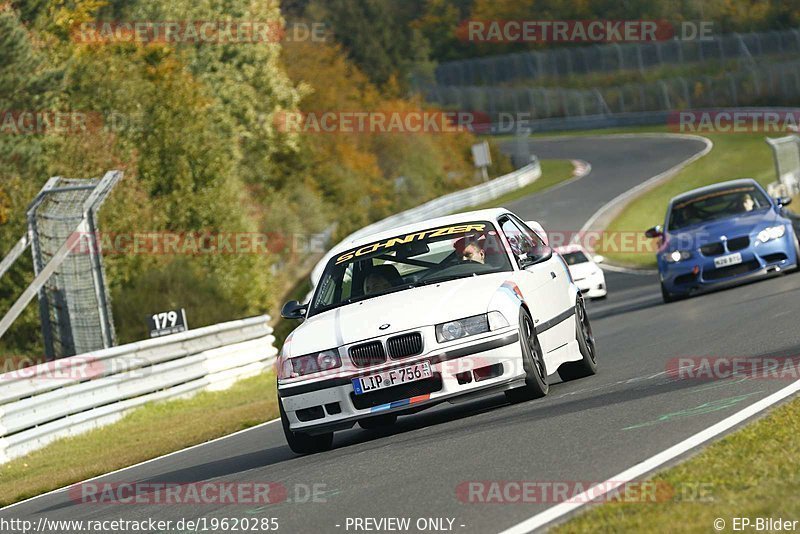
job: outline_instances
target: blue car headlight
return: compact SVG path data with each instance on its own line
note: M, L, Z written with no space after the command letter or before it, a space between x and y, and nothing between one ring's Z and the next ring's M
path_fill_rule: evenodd
M786 233L786 229L784 225L775 226L766 228L762 230L757 234L757 238L756 245L760 243L765 243L769 241L783 237Z
M682 261L689 260L692 256L689 251L684 251L676 250L671 252L667 252L662 255L662 258L668 263L676 263Z

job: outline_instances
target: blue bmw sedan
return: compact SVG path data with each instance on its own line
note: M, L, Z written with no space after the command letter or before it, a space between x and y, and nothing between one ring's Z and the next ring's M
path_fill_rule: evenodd
M664 226L656 226L646 231L645 236L661 239L657 260L663 300L668 302L697 293L797 268L800 250L793 226L782 208L791 202L789 198L772 199L756 181L751 179L740 179L707 186L684 193L672 199L667 211Z

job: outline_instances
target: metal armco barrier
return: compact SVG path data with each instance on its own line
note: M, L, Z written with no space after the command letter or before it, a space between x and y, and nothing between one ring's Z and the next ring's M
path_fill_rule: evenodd
M347 247L352 241L371 234L436 217L447 215L494 199L526 186L535 181L541 176L541 169L538 159L534 159L530 164L508 174L478 185L434 199L419 206L399 213L369 225L349 235L326 254L317 264L312 271L311 278L312 286L316 286L328 261L340 250ZM307 298L311 298L311 292Z
M202 390L224 389L237 380L256 375L273 365L277 351L267 315L220 324L53 361L0 375L0 464L26 454L60 438L76 435L118 420L132 409L151 401L189 396Z

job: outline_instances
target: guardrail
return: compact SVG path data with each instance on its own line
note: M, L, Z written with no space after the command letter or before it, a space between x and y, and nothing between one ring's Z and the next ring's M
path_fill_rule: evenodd
M489 201L528 185L538 179L541 175L541 169L538 159L532 157L531 163L513 172L478 185L439 197L414 208L404 211L366 226L357 231L350 234L328 252L315 266L311 274L312 289L320 279L325 266L333 255L353 241L375 233L432 218L442 216ZM307 298L312 297L310 292Z
M202 390L224 389L237 380L258 374L274 364L277 351L267 315L209 326L189 331L57 360L0 375L0 464L28 453L62 437L72 436L118 420L132 409L151 401L189 396Z

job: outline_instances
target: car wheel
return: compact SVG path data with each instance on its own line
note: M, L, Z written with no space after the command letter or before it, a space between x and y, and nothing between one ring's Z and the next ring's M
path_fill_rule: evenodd
M582 360L566 363L561 365L557 371L563 382L582 378L596 374L597 368L596 358L597 352L595 341L589 319L585 309L585 304L582 297L578 297L578 301L576 304L576 339L578 343L580 352L583 357Z
M300 454L311 454L326 451L331 449L333 440L333 432L317 435L310 435L290 430L289 422L280 400L278 400L281 421L283 429L288 445L293 452Z
M357 421L359 425L362 429L371 430L393 425L397 420L397 415L391 414L386 414L384 415L375 416Z
M519 328L519 333L523 364L526 375L525 386L505 391L505 394L510 403L516 403L543 397L548 393L547 373L542 350L536 334L532 318L526 309L520 307Z
M796 255L796 261L797 267L795 268L795 272L800 272L800 238L795 231L794 234L794 247Z

